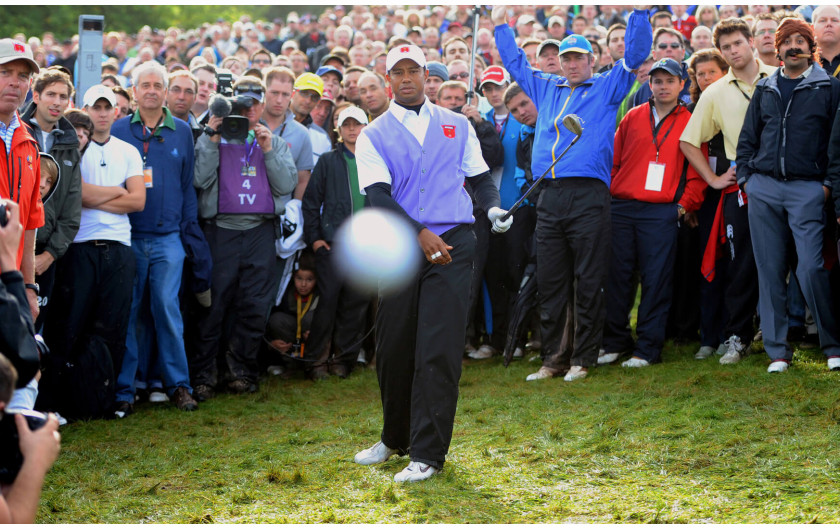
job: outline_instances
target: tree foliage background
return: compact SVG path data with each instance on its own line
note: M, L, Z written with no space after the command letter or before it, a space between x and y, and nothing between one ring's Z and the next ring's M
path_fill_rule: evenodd
M70 37L78 32L78 16L84 14L105 15L105 31L124 31L128 33L134 33L145 24L153 28L165 29L171 25L186 29L195 28L206 22L214 23L217 18L223 18L232 22L245 14L250 15L252 19L271 20L278 17L284 18L291 11L296 11L301 14L318 11L318 6L268 5L134 5L126 3L122 5L18 5L4 6L0 18L0 38L10 37L17 33L24 33L27 37L40 36L47 31L53 32L59 41Z

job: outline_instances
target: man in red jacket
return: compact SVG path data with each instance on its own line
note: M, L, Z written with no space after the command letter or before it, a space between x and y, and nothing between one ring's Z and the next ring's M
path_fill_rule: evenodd
M651 69L649 81L653 95L648 103L633 108L622 121L616 133L611 185L612 259L606 294L607 312L603 343L605 355L612 362L624 353L632 352L632 357L621 366L636 368L660 362L672 292L672 285L679 219L688 211L695 211L702 203L706 184L687 162L679 146L679 138L691 115L678 98L684 82L681 78L681 65L673 59L665 58L656 62ZM637 340L635 345L628 325L628 314L635 295L632 273L638 261L642 291L637 323Z
M32 76L40 72L29 45L12 39L0 39L0 144L3 156L0 156L0 199L8 199L20 205L20 220L24 227L24 234L17 255L17 264L23 274L33 319L37 318L39 312L37 299L38 287L35 281L35 250L36 229L44 225L44 211L40 196L40 163L38 143L29 133L20 118L17 109L24 101L30 87Z

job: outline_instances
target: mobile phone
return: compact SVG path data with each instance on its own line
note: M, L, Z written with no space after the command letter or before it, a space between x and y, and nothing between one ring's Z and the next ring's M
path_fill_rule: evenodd
M7 212L6 205L7 204L4 203L0 204L0 227L5 227L7 224Z

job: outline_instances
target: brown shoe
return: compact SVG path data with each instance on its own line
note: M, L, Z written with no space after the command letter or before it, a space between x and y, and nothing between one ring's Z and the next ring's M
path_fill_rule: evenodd
M347 378L349 374L349 370L346 364L340 363L336 363L329 366L329 374L343 379Z
M241 393L254 393L258 390L256 384L250 382L244 379L237 379L232 381L228 385L228 390L234 393L240 394Z
M198 403L190 394L186 388L182 387L178 387L175 391L172 397L172 400L178 409L184 411L195 411L198 407Z
M206 401L215 397L215 392L212 386L204 384L198 384L193 390L193 394L197 400L197 401L202 402Z
M315 367L308 371L307 375L311 380L316 381L325 380L329 378L329 372L327 367L323 365L320 365Z

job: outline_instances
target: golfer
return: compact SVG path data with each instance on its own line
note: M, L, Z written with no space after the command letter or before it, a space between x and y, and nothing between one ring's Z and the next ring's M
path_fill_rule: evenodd
M472 202L464 187L464 178L469 178L478 202L487 213L495 232L505 232L513 220L500 221L506 211L499 208L500 199L483 158L476 135L466 118L431 103L424 94L425 79L429 76L423 51L415 45L401 45L391 49L386 58L386 78L395 97L386 112L368 125L358 137L356 150L359 184L373 207L386 208L405 218L415 229L425 260L411 283L397 293L381 293L376 325L376 365L385 420L380 441L355 456L356 463L367 465L384 462L395 454L410 454L410 464L394 477L397 482L425 480L441 470L453 432L476 239L473 230Z

